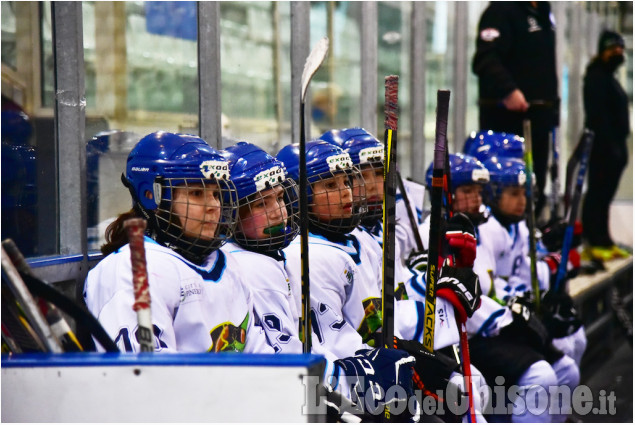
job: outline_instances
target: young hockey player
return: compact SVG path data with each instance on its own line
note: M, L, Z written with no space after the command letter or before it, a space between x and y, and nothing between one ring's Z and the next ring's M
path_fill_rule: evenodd
M322 139L342 147L351 157L353 164L359 168L363 176L368 205L368 211L362 220L363 224L374 230L376 234L370 233L366 227L360 225L352 231L349 236L354 238L359 242L360 250L368 253L361 257L366 259L364 267L381 270L382 259L381 238L384 194L383 187L383 171L384 151L383 144L361 127L338 130L331 130L321 135ZM396 224L396 242L395 279L397 290L395 309L395 334L404 340L415 341L417 343L406 343L410 348L419 347L423 337L424 319L424 303L413 299L408 300L407 287L402 282L422 277L404 267L400 253L410 244L414 245L412 230L409 226L409 222L406 217L404 221ZM435 348L448 347L458 342L458 333L453 305L441 296L437 301L437 311L441 318L435 322ZM451 380L463 386L462 376L456 373L457 363L452 359L442 363L445 356L437 352L436 357L439 362L434 365L420 363L416 364L423 382L429 385L436 379ZM454 300L459 304L460 314L471 315L478 304L460 303L459 298L463 295L457 294ZM485 421L480 413L481 400L477 393L475 399L478 421ZM454 292L458 289L442 282L441 287L446 286L446 290ZM381 288L381 273L375 277L377 286ZM473 376L481 375L475 368ZM405 205L401 213L406 213ZM479 383L475 378L474 383Z
M251 296L242 283L240 270L218 249L233 232L235 189L230 181L227 161L203 140L195 136L158 131L142 138L129 154L123 183L130 190L133 206L132 210L119 216L108 228L102 252L107 255L87 276L84 291L86 305L98 319L122 351L137 352L140 348L136 335L137 319L133 308L134 300L130 251L123 223L128 217L143 217L148 221L144 243L150 292L155 352L193 352L218 351L273 352L260 328L254 325Z
M352 164L349 156L338 147L320 140L307 142L306 149L308 187L309 235L309 260L313 338L313 352L325 354L329 353L343 359L335 362L336 372L332 375L347 376L348 385L356 380L349 377L365 374L380 364L389 365L393 361L397 371L408 368L411 380L413 358L403 351L383 348L371 350L366 343L374 343L375 333L381 325L380 295L373 276L377 271L372 268L358 267L365 253L361 251L358 242L348 234L359 222L366 209L363 181L358 171ZM292 284L292 290L299 294L301 290L300 241L298 237L284 251L287 262L286 269ZM295 180L299 180L299 145L287 145L278 153L277 159L283 162L290 176ZM402 372L395 378L388 372L376 374L377 380L399 382L406 387L406 393L412 392L412 382L401 376ZM367 367L350 368L352 355L357 352L352 361L362 356ZM340 389L342 384L334 384L331 388L347 393ZM337 367L348 366L337 373ZM358 188L354 197L352 187ZM383 390L388 388L381 383Z
M553 336L530 311L531 303L524 297L531 289L528 253L529 230L523 220L526 206L525 189L525 167L523 161L517 159L492 157L483 164L490 173L490 182L487 187L486 198L492 213L487 221L479 225L479 251L484 250L483 260L486 264L479 262L476 268L483 280L492 283L487 293L495 293L496 298L507 302L514 316L514 322L502 331L500 340L494 348L487 345L490 341L475 340L472 346L475 363L479 357L485 376L499 374L506 377L506 382L515 382L512 377L522 372L526 365L531 365L520 377L519 383L534 375L537 363L546 371L545 359L550 365L557 377L558 384L568 386L572 392L579 382L579 370L574 360L556 349L552 344ZM541 288L547 289L550 271L546 264L538 264L538 275ZM572 398L564 396L561 413L553 415L553 419L565 419ZM527 342L534 350L521 349ZM492 355L492 350L496 351L496 355Z
M302 353L302 344L298 335L298 322L299 314L288 276L284 268L285 260L282 250L296 237L299 231L297 212L293 212L291 206L297 199L297 185L287 177L283 164L255 145L244 142L240 142L220 152L229 164L230 177L236 188L238 203L237 225L231 242L224 245L221 250L236 261L241 270L252 270L253 274L246 279L253 296L257 317L276 353Z
M573 306L573 302L565 290L559 293L543 290L540 295L545 297L543 301L547 311L543 312L545 324L554 337L553 342L554 346L575 360L579 366L587 344L585 330L576 316ZM475 152L480 160L485 161L491 157L504 158L514 158L522 160L524 152L524 140L518 136L509 134L487 131L471 135L466 141L464 148L465 152ZM547 273L545 269L549 270L549 283L553 280L561 260L559 251L562 247L566 222L562 221L551 221L541 229L542 237L536 241L537 258L542 261L537 261L537 266L545 280ZM582 226L578 221L574 228L574 236L567 263L567 277L576 275L580 264L580 256L575 247L579 246L581 242ZM530 274L528 257L518 269L524 276L521 280L521 292L531 288L526 287L524 283ZM507 287L507 281L516 281L515 277L503 281L502 286Z

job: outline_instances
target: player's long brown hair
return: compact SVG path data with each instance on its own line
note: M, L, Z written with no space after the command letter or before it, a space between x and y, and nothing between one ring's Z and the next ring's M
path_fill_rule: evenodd
M134 208L119 215L106 229L105 234L106 243L101 246L101 251L104 256L109 255L128 243L127 233L123 225L124 221L130 218L143 217L141 213L138 213Z

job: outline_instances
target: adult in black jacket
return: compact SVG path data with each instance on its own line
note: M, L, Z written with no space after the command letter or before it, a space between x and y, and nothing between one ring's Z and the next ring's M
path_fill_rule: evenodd
M615 71L624 60L624 39L617 33L605 30L600 36L597 56L593 58L587 67L584 79L584 96L585 126L596 133L589 160L588 181L588 190L582 207L583 236L589 246L590 256L604 260L626 255L624 251L616 247L609 233L609 208L618 186L621 175L627 163L628 154L626 142L630 130L628 104L628 97L614 75Z
M491 130L523 135L522 121L527 118L531 119L534 167L538 189L535 217L539 217L545 202L544 190L549 157L549 132L559 123L559 108L555 48L555 22L548 2L491 2L481 16L472 67L473 71L479 78L480 130Z

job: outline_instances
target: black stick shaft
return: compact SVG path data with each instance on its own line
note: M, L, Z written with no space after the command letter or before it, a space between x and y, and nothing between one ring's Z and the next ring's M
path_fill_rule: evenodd
M382 295L382 314L383 320L382 329L384 344L388 347L392 347L394 339L394 296L395 232L395 206L396 184L397 136L398 85L398 75L385 76L385 131L384 140L385 146L383 228Z
M312 334L311 327L311 321L309 265L308 224L308 206L307 183L306 152L305 111L305 103L303 99L300 108L300 135L299 160L300 226L301 250L301 270L302 292L302 327L301 334L303 338L303 353L310 353L312 344L311 339Z
M525 163L527 208L526 206L526 220L529 231L529 244L530 266L531 284L534 295L536 312L540 312L540 303L539 284L537 274L536 244L535 231L534 203L533 188L533 162L532 143L531 124L530 120L523 120L523 127L525 142L525 152L524 157Z
M582 194L582 190L586 173L588 160L595 133L589 130L585 130L582 141L582 148L577 178L571 202L571 207L568 212L568 222L565 231L561 253L561 260L554 284L554 291L564 291L564 284L567 268L567 263L573 239L574 228L578 213L578 210Z
M434 348L436 294L436 283L438 276L439 259L441 239L440 229L441 230L445 160L447 145L447 127L449 110L450 90L437 90L437 110L432 184L431 191L431 206L428 263L426 275L426 302L424 320L424 335L423 344L426 351L433 353Z

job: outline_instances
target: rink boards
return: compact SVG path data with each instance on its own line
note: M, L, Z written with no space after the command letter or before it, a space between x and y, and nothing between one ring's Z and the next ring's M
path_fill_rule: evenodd
M324 365L324 357L312 355L202 354L118 354L83 353L2 355L1 381L2 391L1 422L317 422L325 420L320 414L326 408L317 408L316 393Z

